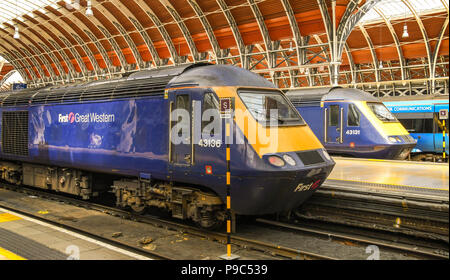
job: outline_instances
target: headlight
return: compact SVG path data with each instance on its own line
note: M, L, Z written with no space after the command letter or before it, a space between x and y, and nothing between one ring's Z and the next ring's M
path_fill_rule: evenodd
M269 163L275 166L279 167L283 167L285 164L285 162L280 157L276 156L269 156L268 159Z
M284 155L283 156L284 161L288 163L289 165L294 166L296 165L296 163L294 159L290 156L286 154Z
M325 149L322 149L323 153L323 155L324 155L326 159L330 161L331 159L330 155L328 153Z
M397 143L399 141L394 137L390 136L389 138L388 136L389 141L393 143Z

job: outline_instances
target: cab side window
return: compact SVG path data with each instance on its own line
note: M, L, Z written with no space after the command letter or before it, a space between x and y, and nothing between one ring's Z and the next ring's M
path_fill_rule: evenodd
M433 133L433 119L401 119L399 120L408 132L413 133Z
M204 94L204 96L202 106L202 115L203 117L205 115L205 111L212 109L217 111L217 116L214 113L214 116L210 116L209 119L204 120L202 116L202 130L207 126L207 125L213 121L213 117L220 117L219 116L218 112L219 106L219 104L217 99L214 94L215 93L209 92L208 92Z
M339 105L330 105L329 118L329 126L338 126L339 120Z
M347 126L360 126L360 113L355 104L349 104L348 108L347 119Z

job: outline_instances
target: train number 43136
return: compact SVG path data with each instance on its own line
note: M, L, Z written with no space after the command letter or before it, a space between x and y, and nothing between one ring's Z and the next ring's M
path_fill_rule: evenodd
M222 142L221 140L211 139L201 139L198 145L202 147L220 148L222 144Z

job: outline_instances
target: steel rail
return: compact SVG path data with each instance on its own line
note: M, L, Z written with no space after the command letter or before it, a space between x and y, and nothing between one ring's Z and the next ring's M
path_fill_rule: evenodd
M279 228L284 228L296 232L303 232L316 235L320 235L342 241L348 241L360 243L367 245L375 245L379 247L403 253L407 253L422 257L428 257L440 259L449 259L448 252L446 254L439 251L435 248L426 248L424 247L420 248L414 244L409 244L405 243L401 244L393 244L377 239L366 236L362 236L351 234L319 229L302 225L303 226L288 223L264 219L257 219L256 222L266 225L273 226Z
M0 187L17 192L21 192L53 200L61 201L76 206L98 211L110 215L132 220L139 222L156 226L161 228L170 229L215 241L225 244L227 238L227 234L207 230L192 226L149 215L143 215L135 214L131 212L113 207L81 200L30 188L26 186L18 186L3 182L1 182ZM248 248L266 253L272 256L280 256L285 258L303 260L337 260L332 257L274 244L233 235L231 244L243 248ZM68 229L75 231L79 231L78 229L59 223L63 227L68 227ZM133 249L149 253L141 248L136 247ZM169 259L166 257L151 253L162 259ZM3 203L0 203L0 207L8 209ZM116 246L131 246L125 244L121 245L118 242ZM11 211L19 212L21 210L11 209ZM45 221L58 224L58 222L49 221ZM38 216L36 219L44 219ZM89 235L89 232L83 233ZM116 240L111 241L116 242Z

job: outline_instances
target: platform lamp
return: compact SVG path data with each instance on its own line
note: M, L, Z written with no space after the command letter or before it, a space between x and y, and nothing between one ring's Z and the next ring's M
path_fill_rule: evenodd
M406 7L405 10L405 14L404 16L405 20L403 29L402 38L407 38L409 37L408 28L406 22Z
M403 31L402 38L408 38L409 36L408 29L405 21L405 23Z
M383 46L382 35L382 27L381 24L379 30L380 40L380 46ZM378 70L379 68L380 70L383 69L383 63L380 57L379 62Z
M92 3L92 1L90 0L88 0L87 3L86 15L87 16L93 16Z
M15 23L14 32L13 38L16 39L20 39L19 26L16 24ZM17 8L18 10L17 0L15 1L16 5L15 6L16 18L18 17L18 13Z
M18 25L15 25L15 30L13 38L16 39L20 39L20 36L19 29Z

